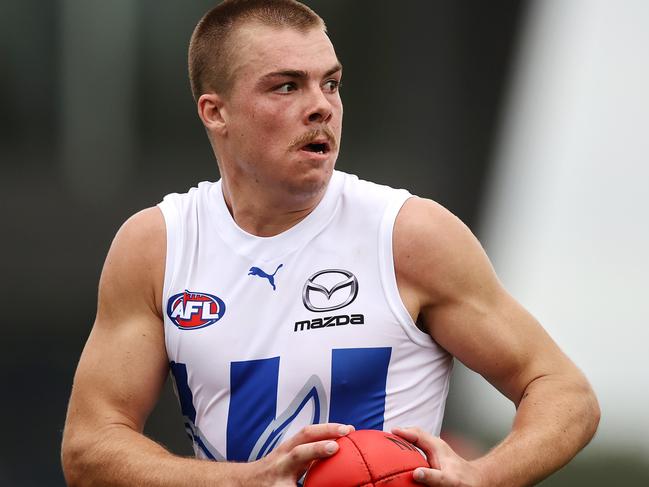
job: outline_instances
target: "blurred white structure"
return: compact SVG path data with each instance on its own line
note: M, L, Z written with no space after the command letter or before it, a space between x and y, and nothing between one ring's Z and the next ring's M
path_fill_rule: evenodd
M603 419L592 452L600 445L633 451L649 457L649 7L646 0L537 0L532 6L523 36L489 191L480 236L505 286L541 321L552 336L586 373L600 397ZM479 400L468 400L464 417L472 418L470 428L489 434L502 434L509 427L514 408L476 375L461 374L458 382L472 391L480 390Z

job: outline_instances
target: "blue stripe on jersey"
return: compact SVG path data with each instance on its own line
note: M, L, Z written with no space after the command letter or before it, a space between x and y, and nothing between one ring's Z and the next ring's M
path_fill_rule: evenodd
M196 417L196 411L193 402L193 395L188 384L188 376L186 364L172 362L169 365L176 385L176 389L181 408L181 411L185 421L185 428L190 440L198 446L208 458L214 460L215 458L213 454L205 444L199 434L197 434L195 425Z
M391 347L380 348L334 349L332 353L331 401L329 421L346 424L353 424L356 429L369 429L382 430L384 419L387 373L391 355Z
M187 368L185 364L171 361L169 365L170 369L175 381L177 393L181 408L182 415L190 420L194 425L196 420L196 411L193 404L193 396L190 388L188 384L188 379Z
M273 358L231 363L230 378L231 393L226 436L228 461L248 461L251 452L257 441L271 421L275 420L277 400L279 366L280 360L278 356Z

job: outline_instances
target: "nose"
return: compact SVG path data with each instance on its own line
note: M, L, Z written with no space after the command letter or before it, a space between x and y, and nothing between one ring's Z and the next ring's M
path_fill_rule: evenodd
M333 108L331 103L319 86L313 90L313 93L309 101L309 105L306 113L305 122L308 124L328 122L332 117Z

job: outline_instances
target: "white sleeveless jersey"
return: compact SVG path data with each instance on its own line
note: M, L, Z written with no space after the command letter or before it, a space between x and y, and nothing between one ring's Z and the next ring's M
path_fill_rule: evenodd
M220 183L203 182L185 194L170 194L160 204L167 227L167 253L163 297L166 348L187 430L198 458L249 462L263 457L305 425L328 422L352 424L358 429L388 430L396 426L416 425L439 435L448 386L452 357L415 325L401 300L396 283L392 252L392 235L395 217L410 193L359 180L356 176L335 171L322 201L303 221L277 236L264 238L251 235L237 227L225 204Z

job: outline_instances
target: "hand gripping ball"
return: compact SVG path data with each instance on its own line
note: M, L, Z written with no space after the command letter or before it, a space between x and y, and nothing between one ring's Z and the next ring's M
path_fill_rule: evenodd
M413 481L413 470L418 467L429 467L427 460L412 444L402 438L386 432L373 430L358 430L338 439L339 449L334 455L328 458L315 461L308 470L305 480L304 487L366 487L374 486L399 487L422 485Z

